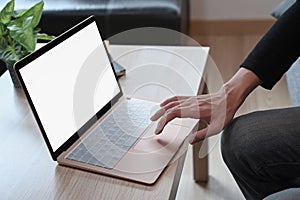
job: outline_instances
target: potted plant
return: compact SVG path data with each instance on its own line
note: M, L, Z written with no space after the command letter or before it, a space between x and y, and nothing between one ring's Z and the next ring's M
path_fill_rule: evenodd
M4 7L0 12L0 59L5 63L10 73L13 82L15 87L20 87L20 85L14 71L13 67L14 63L27 55L35 50L37 41L40 40L48 41L53 39L55 37L45 34L39 33L41 29L37 27L40 21L44 4L43 0L32 7L26 10L20 11L14 11L15 0L10 0Z

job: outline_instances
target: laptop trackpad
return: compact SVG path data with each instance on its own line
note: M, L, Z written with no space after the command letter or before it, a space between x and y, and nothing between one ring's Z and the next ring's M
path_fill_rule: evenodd
M151 126L144 135L134 148L129 151L120 161L114 169L128 173L151 173L165 168L174 156L178 150L184 140L191 130L190 128L180 126L171 124L168 124L160 135L155 135L154 132L156 126Z
M153 124L141 138L134 148L136 150L144 152L150 152L157 151L161 148L168 148L172 151L175 150L176 152L176 147L174 146L178 146L177 142L182 142L189 133L188 128L177 125L169 124L167 124L162 133L158 135L155 135L154 132L156 128L156 124Z

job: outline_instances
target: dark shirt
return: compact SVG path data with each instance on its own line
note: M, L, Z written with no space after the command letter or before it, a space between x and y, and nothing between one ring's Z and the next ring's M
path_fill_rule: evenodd
M262 82L261 86L267 89L271 89L280 79L283 75L291 66L297 59L300 55L300 1L296 1L278 20L264 36L252 51L241 65L241 67L247 68L255 73L259 77Z

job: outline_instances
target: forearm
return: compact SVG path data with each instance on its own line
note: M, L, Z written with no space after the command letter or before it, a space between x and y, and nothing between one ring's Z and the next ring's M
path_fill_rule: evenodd
M267 89L271 89L280 79L282 76L290 67L296 60L300 55L300 30L299 26L300 18L300 0L293 4L279 19L258 43L245 60L241 65L242 66L249 69L254 72L262 80L261 86Z

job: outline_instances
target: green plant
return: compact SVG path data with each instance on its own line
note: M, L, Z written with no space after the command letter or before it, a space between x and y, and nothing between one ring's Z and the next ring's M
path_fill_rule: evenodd
M45 34L39 33L41 29L37 27L41 18L44 2L42 1L36 4L32 7L26 10L20 11L14 11L15 0L10 0L0 12L0 59L7 63L9 67L13 67L14 63L30 53L35 50L36 44L38 40L51 40L55 37Z

